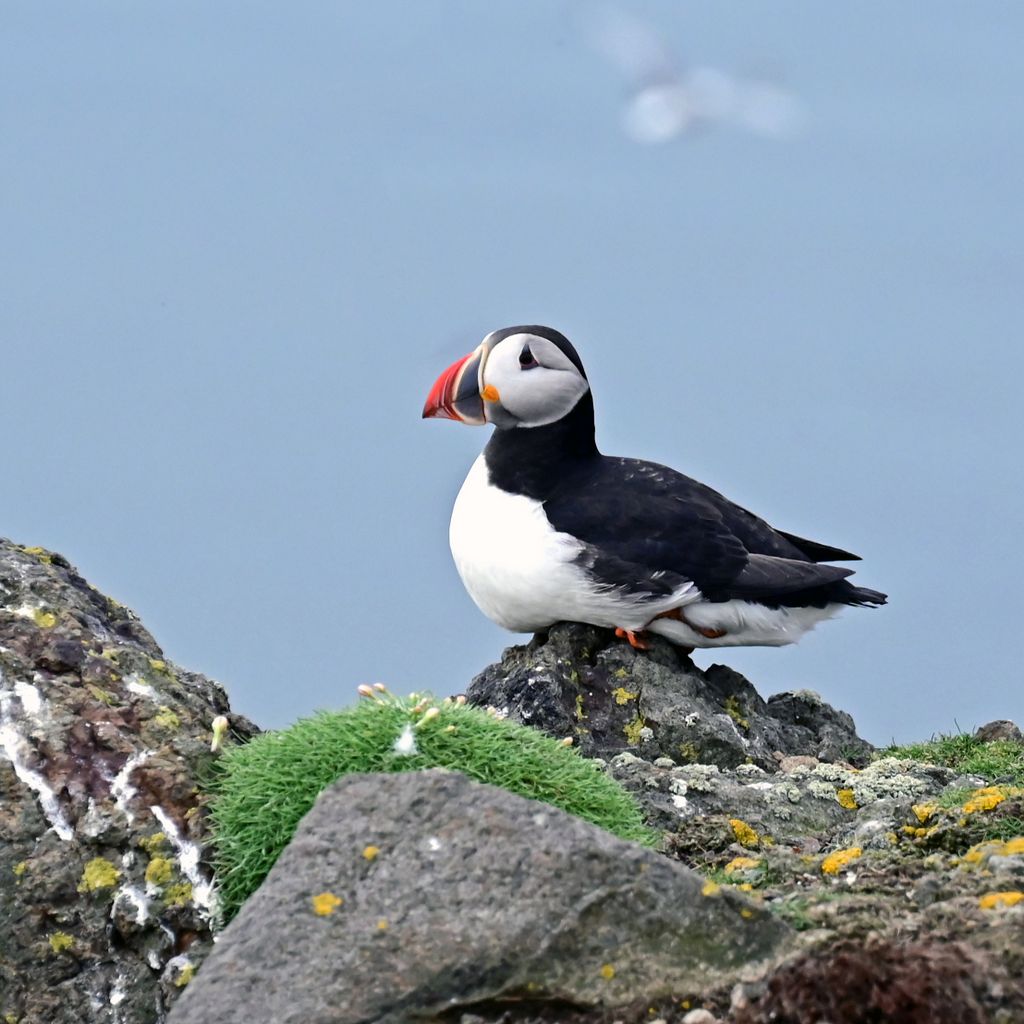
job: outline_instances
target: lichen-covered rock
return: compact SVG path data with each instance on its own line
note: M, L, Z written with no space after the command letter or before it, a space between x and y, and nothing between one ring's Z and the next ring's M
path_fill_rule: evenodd
M559 737L572 736L586 756L609 758L626 749L650 762L662 756L680 764L699 763L729 768L748 763L773 771L780 755L806 755L820 760L865 763L873 748L857 735L852 717L829 706L809 690L777 695L765 701L744 677L725 666L715 664L703 672L668 642L652 636L649 651L638 652L606 630L562 622L526 645L507 649L499 663L490 666L474 679L465 693L470 703L493 706L517 720Z
M212 906L211 874L205 864L197 782L208 764L212 718L227 714L236 737L246 738L256 730L243 717L231 716L223 689L213 681L173 665L133 613L95 589L58 554L0 540L0 1019L28 1024L99 1022L146 1024L163 1020L164 1009L187 982L209 943Z
M450 772L435 770L414 773L347 776L322 793L264 883L222 934L215 949L169 1018L177 1024L229 1024L253 1021L401 1024L411 1020L458 1020L461 1013L491 1018L495 1008L518 1008L527 1017L545 1005L564 1021L571 1011L620 1007L713 985L729 985L780 954L791 936L788 927L766 910L660 855L620 839L564 812Z

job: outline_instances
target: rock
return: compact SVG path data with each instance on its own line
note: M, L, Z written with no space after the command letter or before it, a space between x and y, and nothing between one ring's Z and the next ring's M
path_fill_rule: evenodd
M559 810L435 769L416 773L346 776L322 794L264 883L223 933L201 972L171 1013L172 1024L228 1024L258 1019L279 1022L346 1022L492 1018L496 1006L525 1007L552 1006L574 1011L621 1006L715 983L728 984L779 954L788 941L789 929L762 908L651 851L625 842Z
M998 740L1024 743L1024 734L1014 722L1007 720L996 720L981 726L973 733L973 738L981 742L989 742Z
M856 734L853 718L830 707L809 690L781 694L764 701L744 677L723 665L714 665L703 672L668 642L653 636L649 652L638 652L606 630L562 622L526 645L505 650L501 662L490 666L473 680L465 694L474 705L492 705L519 721L559 737L574 736L585 756L609 758L626 749L650 761L664 756L678 763L706 763L729 769L748 762L773 772L778 767L777 755L813 757L821 760L865 763L874 748Z
M230 711L224 692L215 682L172 665L135 614L90 586L61 555L0 540L0 914L0 1019L36 1024L95 1022L158 1022L208 947L211 934L211 877L203 861L204 834L196 781L209 764L210 720ZM244 739L256 731L243 717L229 716L235 735Z

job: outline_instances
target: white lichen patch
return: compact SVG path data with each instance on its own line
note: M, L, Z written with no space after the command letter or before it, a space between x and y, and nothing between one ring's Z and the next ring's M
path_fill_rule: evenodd
M436 852L440 850L442 845L440 840L435 836L430 836L427 841L428 849L433 852Z
M14 692L21 704L23 713L28 716L36 716L41 713L43 706L41 695L35 686L19 679L14 684Z
M144 750L130 756L110 784L111 794L114 798L116 807L125 817L129 824L133 823L135 817L128 805L137 794L136 788L131 785L129 779L133 770L151 756L152 751Z
M28 766L33 749L16 728L11 708L12 700L17 691L17 683L14 690L0 690L0 752L7 758L20 781L35 793L41 808L53 831L65 842L74 838L74 830L61 809L56 794L42 775ZM0 683L4 682L0 675Z
M180 872L192 885L192 902L202 911L210 915L214 910L215 895L211 882L204 878L199 868L200 850L197 844L181 836L179 829L171 817L159 805L151 805L150 810L159 822L174 848Z
M156 701L158 697L156 689L141 676L137 673L133 672L125 677L124 682L127 689L130 693Z
M144 925L150 918L150 899L136 886L126 884L116 891L111 909L111 917L119 910L129 910L134 913L134 921L136 925Z

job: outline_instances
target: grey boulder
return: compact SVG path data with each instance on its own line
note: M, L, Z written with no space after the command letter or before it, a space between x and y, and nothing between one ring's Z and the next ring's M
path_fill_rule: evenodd
M457 1019L461 1013L489 1013L507 1001L577 1010L621 1006L673 992L690 992L732 982L778 955L791 934L787 926L757 905L674 862L558 810L437 769L419 773L347 776L323 792L262 886L243 907L170 1015L172 1024L228 1024L258 1020L312 1024Z
M702 670L665 640L651 636L649 652L637 652L610 631L573 623L559 623L527 644L506 649L500 662L488 667L472 681L465 694L471 704L493 706L511 718L559 737L572 736L584 756L610 758L626 749L650 762L664 756L679 764L699 763L731 768L748 762L773 772L781 755L803 755L826 761L866 762L874 748L857 735L852 717L827 705L813 691L803 690L776 695L765 701L742 675L721 664Z

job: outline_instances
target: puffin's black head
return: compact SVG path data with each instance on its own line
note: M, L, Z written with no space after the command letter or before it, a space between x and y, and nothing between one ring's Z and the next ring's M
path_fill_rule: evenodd
M573 409L589 388L583 365L574 347L559 331L544 326L529 325L504 328L488 335L478 348L449 367L435 382L423 410L423 417L447 418L475 425L491 423L500 428L543 426L558 421Z

